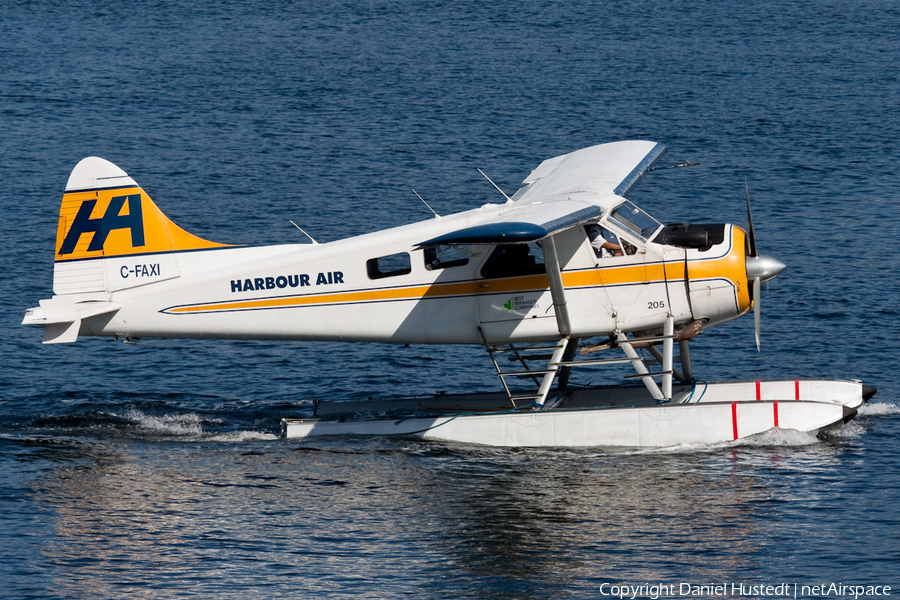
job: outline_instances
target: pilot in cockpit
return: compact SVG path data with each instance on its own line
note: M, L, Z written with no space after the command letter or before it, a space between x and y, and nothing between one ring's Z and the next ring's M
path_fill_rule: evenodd
M622 255L622 246L616 243L610 242L607 238L608 233L595 223L586 227L588 236L595 254L599 258L604 258Z

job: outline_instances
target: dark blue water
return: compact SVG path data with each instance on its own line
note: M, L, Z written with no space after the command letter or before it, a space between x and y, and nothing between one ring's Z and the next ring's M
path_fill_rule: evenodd
M895 352L900 333L900 176L900 86L898 82L900 10L894 1L607 2L597 6L543 2L61 2L56 0L0 6L0 283L0 595L12 598L324 597L417 598L598 598L604 584L851 584L900 586L899 395ZM431 217L413 187L442 215L502 199L475 169L480 166L508 193L544 158L617 139L649 139L669 145L668 161L701 161L700 167L653 173L631 198L663 221L745 221L744 180L751 191L759 249L789 264L763 295L763 353L756 352L750 318L709 330L691 347L698 376L707 379L814 376L861 379L880 388L873 404L839 435L817 438L784 432L747 443L660 451L500 450L399 440L281 441L279 418L309 413L313 400L497 388L487 355L479 348L155 340L129 345L105 339L42 347L40 331L19 326L25 309L51 293L53 248L61 193L73 165L88 154L110 159L131 174L175 222L197 235L220 242L258 244L303 241L291 219L321 242Z

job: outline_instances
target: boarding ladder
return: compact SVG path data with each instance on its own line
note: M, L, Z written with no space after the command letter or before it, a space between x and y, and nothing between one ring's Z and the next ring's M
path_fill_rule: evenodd
M548 396L552 382L558 370L558 366L550 366L555 355L559 361L559 354L565 349L567 340L563 339L553 344L508 344L504 345L484 343L512 406L517 409L525 406L542 405ZM523 392L511 390L507 378L524 379L531 379L538 388L535 392ZM503 361L518 363L514 370L503 370ZM544 368L533 368L529 363L539 362L543 364Z

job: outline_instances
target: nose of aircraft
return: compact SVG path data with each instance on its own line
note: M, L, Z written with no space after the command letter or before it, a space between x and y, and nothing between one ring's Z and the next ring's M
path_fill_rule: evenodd
M772 279L781 273L787 266L777 259L767 256L746 256L746 272L749 280L758 279L761 283Z

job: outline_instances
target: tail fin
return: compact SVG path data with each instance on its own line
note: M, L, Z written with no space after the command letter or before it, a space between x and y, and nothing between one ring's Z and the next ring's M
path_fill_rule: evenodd
M54 293L60 295L121 290L179 276L174 252L217 248L227 246L204 240L185 231L169 220L132 178L114 164L99 157L88 157L79 162L68 180L59 215L54 272Z

